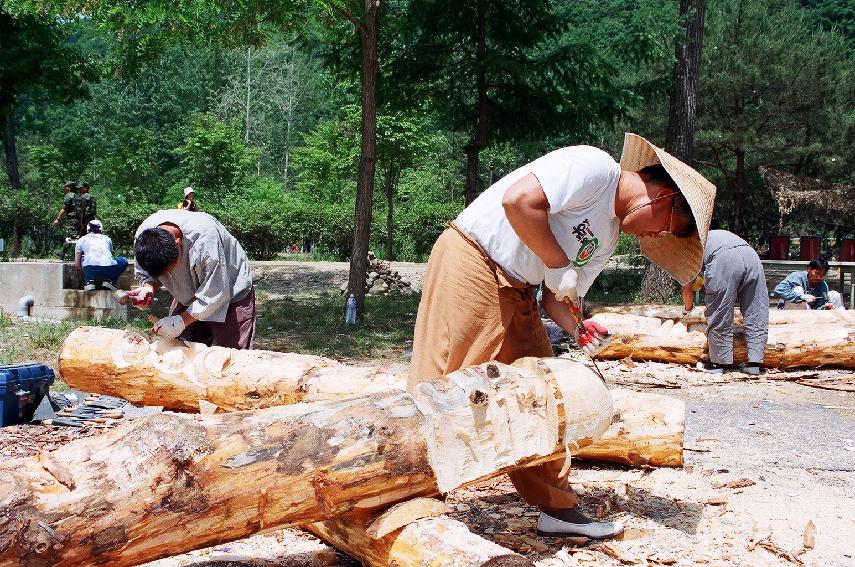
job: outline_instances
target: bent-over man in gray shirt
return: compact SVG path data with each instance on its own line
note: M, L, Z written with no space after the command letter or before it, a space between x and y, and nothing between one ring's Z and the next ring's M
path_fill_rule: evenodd
M706 364L699 362L697 368L710 373L721 373L733 366L734 309L737 304L743 316L743 328L748 360L738 366L746 374L758 375L763 362L768 335L768 323L769 297L763 267L758 255L745 240L727 230L710 230L706 241L702 271L704 281L708 346L710 362ZM693 307L694 297L691 282L682 287L684 307L688 312Z
M162 336L170 338L180 337L191 341L242 349L252 348L255 334L255 299L248 259L240 243L211 214L178 210L162 210L153 214L143 221L137 230L134 244L136 277L142 286L130 294L136 307L144 308L150 305L153 294L162 286L175 297L168 316L159 320L155 326L155 331Z

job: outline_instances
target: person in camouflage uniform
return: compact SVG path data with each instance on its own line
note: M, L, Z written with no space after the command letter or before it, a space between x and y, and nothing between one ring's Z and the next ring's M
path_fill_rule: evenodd
M86 234L88 224L96 218L97 208L96 199L89 192L89 184L84 181L77 184L80 202L80 235Z
M73 247L76 240L82 236L82 228L80 220L81 203L79 196L75 193L76 185L73 181L68 181L64 186L64 193L63 204L53 222L54 225L58 225L61 220L65 217L65 230L64 241L59 256L64 261L66 250L69 246Z

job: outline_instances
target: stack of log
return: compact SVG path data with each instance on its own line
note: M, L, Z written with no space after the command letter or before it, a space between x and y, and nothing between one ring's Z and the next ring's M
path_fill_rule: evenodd
M393 270L388 262L378 259L371 250L368 253L368 266L366 272L366 293L370 295L398 294L407 295L415 293L412 289L410 282L402 278L400 274L395 270ZM340 288L343 294L347 289L347 283L344 283Z
M469 532L465 526L444 516L441 502L412 499L432 495L518 468L562 457L569 446L577 453L600 446L597 457L607 453L610 435L620 452L651 456L649 460L680 464L684 407L676 399L661 412L653 399L639 402L636 393L615 425L611 397L599 378L581 363L560 359L522 359L512 366L489 362L419 384L412 396L396 388L364 395L362 382L348 395L340 382L331 393L323 389L333 383L323 374L354 372L348 367L314 357L290 359L295 366L287 386L271 387L263 375L284 363L274 353L234 351L160 340L152 344L137 334L105 329L80 329L68 337L60 358L60 373L70 385L88 384L92 373L104 392L127 378L140 399L154 399L160 392L177 407L227 409L287 403L311 397L328 400L213 415L163 414L133 421L97 438L81 440L36 457L0 463L0 563L83 565L131 565L242 537L277 526L303 526L369 565L532 565L527 559ZM356 378L382 373L372 369ZM271 364L259 364L269 355Z

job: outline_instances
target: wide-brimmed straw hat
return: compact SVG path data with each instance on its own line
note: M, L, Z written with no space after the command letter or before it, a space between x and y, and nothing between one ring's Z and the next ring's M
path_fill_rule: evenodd
M642 252L646 257L664 269L683 285L695 278L702 268L703 254L713 210L716 187L699 173L681 161L642 137L632 133L626 133L620 165L622 170L636 172L650 165L661 164L680 189L691 209L697 226L697 233L687 238L680 238L669 234L656 237L639 237Z

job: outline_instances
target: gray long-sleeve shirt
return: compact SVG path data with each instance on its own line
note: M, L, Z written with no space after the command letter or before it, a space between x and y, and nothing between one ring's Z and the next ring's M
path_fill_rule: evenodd
M162 210L153 214L143 221L137 230L135 237L144 230L168 223L176 225L183 234L177 265L167 273L155 278L135 263L135 276L140 283L157 282L167 289L178 302L187 306L189 314L201 321L221 322L225 320L229 304L243 299L253 286L248 259L240 243L212 216L206 213L180 210Z
M810 286L807 271L798 271L791 273L775 287L774 292L775 296L779 297L786 302L798 301L800 297L793 289L798 286L804 290L803 293L812 295L816 297L816 301L809 307L813 309L821 309L828 301L829 286L823 279L815 286Z

